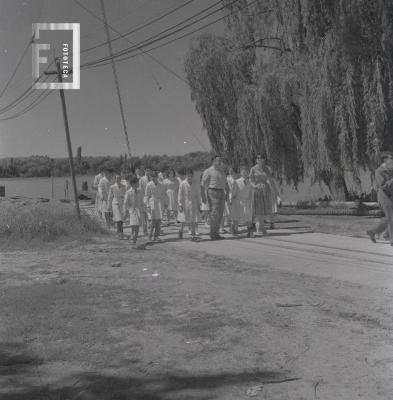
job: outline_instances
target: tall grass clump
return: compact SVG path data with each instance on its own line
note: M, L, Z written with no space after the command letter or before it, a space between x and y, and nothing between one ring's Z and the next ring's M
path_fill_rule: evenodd
M53 241L61 237L68 237L76 239L86 237L92 234L99 234L105 232L104 228L95 220L84 213L80 222L77 218L74 209L71 205L58 202L54 202L30 204L20 204L8 202L2 202L0 205L0 237L4 240L40 241L45 242Z

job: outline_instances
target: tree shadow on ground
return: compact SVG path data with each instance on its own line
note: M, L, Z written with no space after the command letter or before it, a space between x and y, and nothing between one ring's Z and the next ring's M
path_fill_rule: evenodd
M254 371L252 372L192 375L182 374L156 374L149 377L123 377L101 374L83 374L72 377L79 383L77 385L63 386L56 385L50 388L31 388L23 392L6 394L2 396L2 400L40 400L44 399L53 400L152 400L178 400L182 399L205 400L212 400L218 397L217 390L229 386L234 387L239 386L243 394L250 385L259 384L285 379L287 375L282 372L266 371Z
M13 376L25 373L28 370L34 366L42 364L42 360L35 356L28 354L29 353L26 349L25 345L21 343L9 342L0 343L0 376Z

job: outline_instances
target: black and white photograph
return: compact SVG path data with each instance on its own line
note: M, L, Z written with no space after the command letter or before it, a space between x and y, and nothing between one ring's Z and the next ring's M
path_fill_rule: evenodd
M0 0L0 400L343 400L393 400L393 0Z

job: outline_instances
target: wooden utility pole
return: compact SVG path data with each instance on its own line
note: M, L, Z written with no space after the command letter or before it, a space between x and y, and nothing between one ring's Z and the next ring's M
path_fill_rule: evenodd
M113 53L110 35L109 28L107 21L106 13L105 11L104 0L101 0L101 7L106 34L108 44L109 54L111 58L111 63L115 82L118 100L119 104L123 127L126 143L129 161L131 158L131 147L128 135L127 128L124 111L122 101L119 84L116 67L115 62L113 58Z
M74 194L75 204L76 213L79 220L81 219L80 209L79 204L79 200L77 190L73 158L71 140L70 136L68 120L66 105L64 91L63 89L59 89L60 91L60 95L62 106L64 121L66 136L68 152L72 182ZM63 81L60 63L60 58L55 58L57 70L58 80L60 83Z

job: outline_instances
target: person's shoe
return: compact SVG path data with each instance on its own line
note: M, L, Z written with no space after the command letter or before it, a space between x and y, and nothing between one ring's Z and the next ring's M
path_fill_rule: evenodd
M274 223L270 223L270 228L271 230L275 229L275 224Z
M215 240L224 240L225 238L219 235L215 235L210 237L212 238L210 239Z
M183 232L179 232L178 235L179 239L183 239Z
M370 230L366 231L366 233L369 237L372 242L375 243L376 243L375 234L375 233Z

